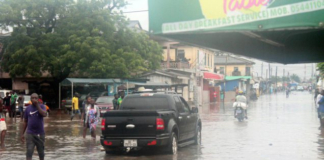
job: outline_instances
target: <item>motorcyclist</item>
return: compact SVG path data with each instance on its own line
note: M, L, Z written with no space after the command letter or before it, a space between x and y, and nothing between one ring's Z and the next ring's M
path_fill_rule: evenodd
M247 100L246 96L245 96L243 91L240 90L238 93L238 94L235 99L237 103L238 102L245 103L246 107L247 105ZM247 114L247 107L242 108L245 110L245 118L248 119Z

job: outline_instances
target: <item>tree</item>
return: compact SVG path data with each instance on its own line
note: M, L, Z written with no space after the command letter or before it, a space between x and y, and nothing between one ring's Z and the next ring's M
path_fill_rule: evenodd
M300 83L301 81L299 76L295 74L292 74L290 77L290 79L296 81L294 82Z
M317 64L317 69L323 77L324 73L324 62L320 63Z
M27 0L4 0L0 2L0 24L2 29L6 29L13 28L12 36L5 42L5 51L2 66L5 71L9 73L11 77L31 75L38 78L44 72L48 72L55 80L60 81L72 74L79 77L116 78L128 78L134 76L134 73L157 69L160 65L162 58L162 48L155 42L151 40L145 33L131 30L127 27L128 22L121 12L114 11L114 9L120 9L126 5L125 0L49 0L25 1Z

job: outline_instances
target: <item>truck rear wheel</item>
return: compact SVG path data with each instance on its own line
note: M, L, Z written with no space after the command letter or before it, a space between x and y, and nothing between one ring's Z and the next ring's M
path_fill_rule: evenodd
M167 150L167 152L173 155L176 155L178 150L178 142L177 135L173 132L172 132L169 143Z

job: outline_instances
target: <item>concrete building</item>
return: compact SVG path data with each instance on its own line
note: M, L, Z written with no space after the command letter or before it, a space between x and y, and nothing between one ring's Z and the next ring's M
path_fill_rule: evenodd
M217 71L217 73L223 74L227 76L252 76L253 65L255 64L253 61L238 57L229 56L223 55L215 55L215 67ZM226 74L225 72L226 69Z

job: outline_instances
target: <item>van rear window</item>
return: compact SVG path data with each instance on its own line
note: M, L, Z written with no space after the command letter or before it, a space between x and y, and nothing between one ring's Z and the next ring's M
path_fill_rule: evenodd
M130 109L135 110L158 110L169 109L169 106L168 99L164 97L128 97L123 100L121 105L120 110L126 110Z

